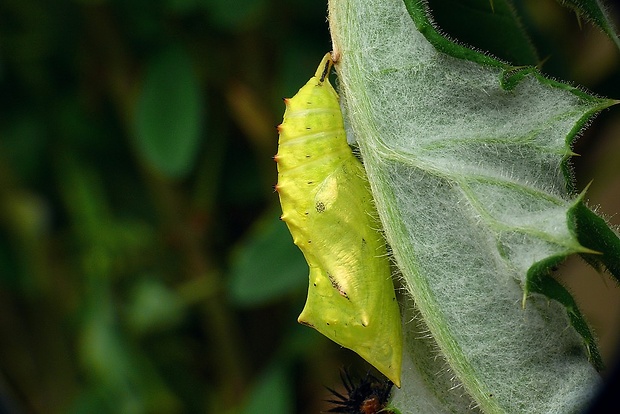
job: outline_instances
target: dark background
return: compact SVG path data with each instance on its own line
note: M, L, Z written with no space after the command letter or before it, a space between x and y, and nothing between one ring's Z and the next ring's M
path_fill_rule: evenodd
M326 408L327 386L338 387L339 368L368 369L356 356L295 322L306 298L307 268L279 217L278 199L272 187L275 182L276 129L285 108L280 98L292 96L309 78L330 45L325 2L316 0L1 0L0 7L0 403L7 412L42 413L293 413L316 413ZM534 0L519 3L545 72L610 97L620 98L619 53L606 37L551 0ZM579 191L591 181L589 202L616 225L620 224L620 116L616 107L601 114L575 147L576 180ZM615 282L588 269L578 260L571 260L557 272L581 303L600 339L605 360L613 361L620 323L619 294ZM447 32L503 57L501 48L479 43L438 11L437 20Z

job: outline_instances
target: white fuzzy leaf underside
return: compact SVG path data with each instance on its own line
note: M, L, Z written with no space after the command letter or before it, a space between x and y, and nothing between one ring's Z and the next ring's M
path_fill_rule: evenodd
M521 306L526 272L533 264L550 256L566 255L583 250L569 230L566 212L576 202L568 196L560 164L571 152L566 143L600 104L529 74L511 92L501 88L502 70L451 57L436 51L416 29L401 0L331 0L330 23L336 53L341 57L337 67L345 113L359 144L385 232L403 276L403 284L415 302L439 349L432 352L446 359L446 367L465 385L453 393L430 384L437 372L442 363L423 361L414 348L421 335L413 324L405 325L408 347L405 357L412 365L403 371L403 392L396 394L396 407L404 412L468 412L476 405L485 413L576 413L591 396L600 378L586 356L580 336L571 328L563 307L536 294L529 297L525 310Z

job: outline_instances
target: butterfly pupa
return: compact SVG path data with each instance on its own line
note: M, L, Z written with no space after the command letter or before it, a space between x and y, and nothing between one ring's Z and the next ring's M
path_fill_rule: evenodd
M279 127L279 148L275 158L278 169L278 182L276 186L283 212L281 218L289 228L295 244L301 249L309 266L309 289L306 303L298 319L300 323L310 326L340 345L354 351L375 367L395 384L400 387L402 348L401 320L384 239L377 229L381 227L363 165L354 155L347 143L338 96L328 79L333 62L329 53L324 56L314 76L291 99L285 99L286 108L283 122Z

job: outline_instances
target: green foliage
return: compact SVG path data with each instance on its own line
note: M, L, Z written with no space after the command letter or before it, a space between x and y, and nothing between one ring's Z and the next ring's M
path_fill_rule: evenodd
M591 253L582 253L581 256L594 267L603 270L607 270L616 280L620 282L620 241L615 233L607 224L604 219L598 216L582 203L577 203L569 212L569 217L574 227L573 231L576 233L580 243L585 246L589 247L592 251Z
M19 0L0 3L0 315L0 379L0 401L9 396L15 406L38 412L110 413L237 412L253 405L252 390L270 389L263 401L281 406L281 412L318 412L326 372L337 366L337 348L324 349L328 342L309 331L298 341L296 319L305 299L306 265L278 216L273 157L277 148L277 125L284 109L279 97L291 95L330 45L325 23L325 4L305 1L282 5L275 1L247 0L233 8L224 1L61 1ZM270 366L279 366L280 380L269 381ZM299 405L297 395L308 395L305 406ZM314 363L320 353L324 366Z
M620 47L620 39L613 23L601 0L560 0L561 3L575 10L580 15L591 21L607 34L614 42L619 49Z
M497 57L514 64L525 65L536 65L539 61L536 51L530 41L526 31L511 1L507 0L429 0L428 5L432 12L432 18L447 36L463 44L471 46L490 53ZM475 25L462 23L476 21Z
M255 227L250 233L247 239L239 245L232 262L229 281L229 291L233 302L240 306L255 306L265 304L278 299L290 291L303 291L307 286L307 280L305 276L307 266L302 254L296 246L290 242L290 238L287 228L279 218L279 212L275 210L268 210L263 219L257 221Z
M260 414L264 413L281 414L287 414L293 412L294 403L292 400L293 391L291 388L291 382L289 376L289 369L281 361L267 369L258 379L255 389L250 393L249 400L242 413L245 414Z
M191 171L197 154L201 136L202 116L203 112L200 100L198 79L195 77L189 56L177 47L170 47L156 55L146 68L145 77L137 103L135 119L136 143L139 153L156 169L166 175L173 177L181 177Z
M261 412L265 405L282 412L313 413L328 410L326 385L336 389L341 366L367 367L354 355L295 322L306 298L307 272L305 263L278 216L275 163L277 131L284 109L281 97L291 97L307 79L321 56L331 49L324 2L313 0L244 0L233 7L225 0L58 0L7 0L0 2L0 338L0 394L22 411L52 413L186 413ZM602 96L620 97L616 59L586 21L581 30L573 12L547 2L493 1L494 14L488 1L447 3L437 0L436 33L445 33L511 64L543 63L542 70L555 77L579 83ZM614 219L618 148L603 134L617 119L615 109L601 115L577 146L576 188L581 189L596 176L586 196ZM582 257L600 267L613 268L614 234L582 203L569 212L579 243L604 255L585 252ZM460 405L460 397L445 391L458 384L452 384L443 359L436 358L423 380L446 392L437 398ZM421 330L404 337L419 359L438 348ZM450 4L469 14L467 20L453 17ZM595 326L597 337L611 331L601 322ZM485 19L471 25L478 9ZM409 307L408 318L422 319ZM597 50L604 58L581 53ZM498 26L511 36L496 35ZM464 47L464 55L478 55ZM612 354L602 349L604 361Z

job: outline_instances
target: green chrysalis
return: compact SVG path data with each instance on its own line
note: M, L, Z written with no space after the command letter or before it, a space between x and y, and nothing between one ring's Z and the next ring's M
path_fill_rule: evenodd
M310 268L308 297L304 308L298 319L300 323L310 326L337 343L356 352L400 387L402 348L401 323L384 239L377 229L381 227L363 165L353 154L347 143L338 97L328 78L333 62L328 52L321 62L314 76L298 92L293 98L285 99L286 109L283 122L279 127L279 148L275 159L278 165L278 191L283 213L281 217L288 227L295 243L302 251Z

